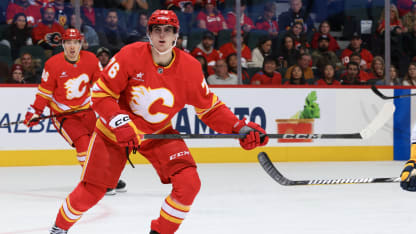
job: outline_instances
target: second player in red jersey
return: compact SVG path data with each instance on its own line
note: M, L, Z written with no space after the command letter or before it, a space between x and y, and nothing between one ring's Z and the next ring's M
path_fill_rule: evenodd
M190 55L176 48L175 45L179 30L179 23L175 13L167 10L157 10L149 17L148 26L149 43L138 42L124 47L108 64L93 88L92 97L93 108L100 116L97 122L97 127L92 137L81 181L64 202L58 214L51 233L64 233L89 209L103 197L106 187L114 186L127 161L129 151L138 150L154 167L162 183L172 184L172 191L163 201L159 217L151 222L151 234L172 234L177 230L189 211L201 185L195 162L183 139L141 140L140 134L172 134L179 133L171 126L171 118L187 104L194 106L199 118L214 130L220 133L239 133L245 136L239 143L245 149L250 149L267 144L268 136L259 137L266 132L257 124L243 120L239 120L209 88L205 81L199 62Z
M34 104L30 106L26 115L25 124L30 127L36 125L39 121L36 120L43 112L47 105L50 109L52 114L62 116L53 118L53 122L56 128L69 144L76 148L78 161L82 166L84 163L90 136L93 131L96 119L94 112L90 108L90 89L93 82L99 74L98 60L95 55L87 51L81 51L81 42L83 38L79 31L75 29L67 29L64 34L62 43L64 51L50 58L45 64L40 85L38 86L38 90ZM63 113L80 111L74 114L62 115Z

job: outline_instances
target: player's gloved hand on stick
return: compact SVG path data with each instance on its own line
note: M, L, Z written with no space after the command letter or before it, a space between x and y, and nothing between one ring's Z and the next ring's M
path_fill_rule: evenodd
M31 127L37 125L40 121L40 119L39 118L43 111L41 110L36 109L33 105L29 106L25 116L25 119L23 123L29 127Z
M233 130L234 133L242 134L246 135L244 136L246 137L238 139L242 148L246 150L250 150L255 148L259 146L263 146L267 144L269 139L269 138L266 134L265 130L263 129L257 124L253 122L248 122L245 118L242 120L240 120L234 125Z
M415 169L415 161L413 160L409 160L405 165L400 176L401 178L400 187L401 185L402 189L415 192L416 190L416 171L414 171Z
M141 141L140 139L141 135L138 134L137 131L136 127L127 114L121 113L119 113L110 120L109 125L111 128L116 137L118 144L123 147L127 147L131 150L135 150L138 149Z

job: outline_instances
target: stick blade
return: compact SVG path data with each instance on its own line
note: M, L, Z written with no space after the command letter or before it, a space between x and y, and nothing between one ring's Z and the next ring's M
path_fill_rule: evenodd
M375 85L373 85L372 84L371 89L375 94L381 98L386 100L387 99L391 99L395 97L388 97L386 96L377 89Z
M260 152L258 155L258 160L260 164L266 172L271 177L277 182L282 185L286 186L290 185L294 185L295 182L288 179L281 174L273 164L269 157L268 156L265 152Z
M391 118L395 110L395 106L393 102L389 101L390 102L385 103L378 114L377 115L367 127L363 129L360 133L362 139L367 139L374 135L377 131L378 130L385 125L387 121Z

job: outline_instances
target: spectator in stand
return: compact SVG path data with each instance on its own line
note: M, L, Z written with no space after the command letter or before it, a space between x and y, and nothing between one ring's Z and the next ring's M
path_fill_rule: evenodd
M322 70L323 69L325 65L330 64L337 66L337 70L338 69L342 68L342 64L337 56L334 52L329 50L330 39L327 34L323 34L319 37L318 42L318 47L312 54L312 64L318 68L318 70Z
M271 55L272 41L271 37L267 36L264 36L259 39L257 47L253 49L252 54L252 62L248 64L250 68L251 67L256 67L260 68L264 66L263 65L264 58Z
M208 75L209 77L208 70L207 62L204 56L200 55L196 56L195 58L200 62L204 76L205 79L207 79Z
M118 24L118 15L116 9L112 9L107 12L107 13L104 26L100 29L97 31L100 43L103 46L110 49L111 53L114 54L118 52L125 44L128 38L128 36L127 31Z
M54 0L52 4L54 6L55 10L55 18L58 23L65 28L69 25L70 17L73 13L74 15L74 9L71 3L67 2L64 1L66 0Z
M228 71L232 74L237 75L238 63L237 58L237 54L235 53L231 53L233 54L229 54L226 58L227 68L228 66ZM244 84L248 84L250 81L250 77L247 71L243 66L242 68L242 81Z
M7 8L6 15L6 23L11 24L13 20L14 15L18 13L24 13L26 16L29 28L30 27L32 27L40 22L42 18L41 16L40 7L36 5L31 5L29 1L30 0L14 0L14 3L10 2Z
M359 74L359 79L361 83L366 83L370 78L370 74L366 71L368 70L366 66L363 66L363 63L365 63L362 59L360 55L361 54L354 52L356 53L351 54L349 58L350 62L354 62L358 64L359 64L359 69L360 67Z
M261 71L257 72L251 79L251 84L256 85L281 85L282 83L282 77L280 73L276 71L277 65L275 59L272 57L265 57L264 60L263 66Z
M290 72L288 79L284 84L285 85L304 85L308 83L306 82L302 68L298 65L294 65Z
M376 81L375 85L383 85L398 86L402 85L402 82L399 76L399 74L397 68L393 65L391 65L390 68L390 81L387 85L385 79Z
M295 48L299 50L300 48L301 47L306 48L310 48L310 46L307 39L307 35L303 32L303 24L300 22L295 22L289 31L286 32L286 34L292 36L292 37L294 40L294 44Z
M138 21L136 28L131 31L133 32L130 32L127 41L127 43L130 43L140 41L145 41L147 42L148 40L146 32L147 32L147 26L148 18L146 13L144 12L140 13L139 12Z
M377 82L378 81L384 81L385 77L385 66L384 59L380 56L375 56L373 59L370 70L368 83L371 84L373 84Z
M407 13L411 11L413 2L415 1L411 0L397 0L397 6L399 14L399 17L402 17Z
M264 11L263 15L258 17L255 25L256 29L260 30L267 31L272 38L277 38L279 30L279 28L276 17L275 16L275 7L274 3L270 2L267 2L264 7Z
M290 7L288 11L284 12L278 17L279 27L280 31L284 30L288 30L293 26L295 22L300 22L304 26L303 31L307 33L308 34L313 32L314 28L314 23L312 19L307 12L303 7L302 0L290 0Z
M218 61L221 57L220 53L214 48L214 42L215 38L214 34L210 31L205 31L207 32L204 32L202 40L191 53L194 57L199 56L204 56L207 62L208 69L207 70L209 75L214 74L214 66L216 66L216 61Z
M247 2L246 0L242 0L240 1L241 11L241 16L240 20L241 28L244 32L248 32L253 29L255 28L253 21L245 14L245 11L247 6ZM228 12L226 17L227 27L231 29L235 29L236 25L236 13L234 8L234 11L230 11ZM235 4L233 4L233 5L235 9Z
M109 49L105 47L101 47L97 50L96 54L96 58L97 57L100 63L100 69L103 70L103 69L109 62L111 57L111 53Z
M341 54L341 60L344 66L349 63L349 57L352 53L356 52L360 54L361 58L366 62L368 68L369 66L370 68L373 58L373 54L372 56L371 52L364 48L362 48L362 41L361 36L358 32L354 32L351 39L349 46L345 49L343 51Z
M26 17L24 13L18 13L14 16L12 24L9 25L5 33L5 38L9 43L11 49L12 59L16 59L19 55L19 53L20 47L28 45L32 45L31 30L27 23Z
M149 7L147 0L120 0L120 3L123 8L124 9L129 12L133 11L137 11L139 10L143 11L147 11Z
M22 65L18 64L14 64L11 69L11 73L9 78L7 81L7 83L18 84L24 84L26 83L23 76L23 69Z
M80 9L82 19L84 23L84 24L88 25L92 27L95 27L96 19L94 5L94 0L83 0L82 3L82 5Z
M312 82L314 78L314 74L312 69L310 66L310 65L312 61L311 55L309 54L303 53L305 54L300 54L299 58L297 60L297 64L294 65L288 68L286 72L284 77L285 79L289 79L290 78L292 74L292 70L296 67L300 67L302 69L302 73L305 80L310 83Z
M409 65L408 70L403 79L402 85L405 86L416 86L416 62L411 62Z
M42 70L41 67L40 61L38 62L35 61L30 53L23 53L20 58L17 59L15 63L17 64L21 64L23 68L23 74L25 82L25 83L36 84L40 83L41 75Z
M222 54L222 56L226 58L227 57L231 54L233 53L237 53L237 34L236 30L233 30L231 38L231 42L226 43L219 48L219 50ZM243 40L244 36L242 30L241 33L241 46L242 44L241 53L241 62L243 67L247 69L247 62L251 62L252 56L250 49L247 45L244 44Z
M98 35L94 28L89 25L85 24L83 19L81 17L80 19L80 24L81 22L80 28L82 33L84 37L83 43L82 45L82 49L86 50L87 49L90 47L94 46L98 46L100 44L99 41ZM69 28L76 28L76 15L74 14L72 14L70 18L70 23Z
M339 45L337 41L334 37L330 35L330 32L331 28L329 22L325 20L326 21L321 22L319 26L319 31L314 33L311 43L311 45L313 49L317 49L318 47L318 39L319 39L321 35L326 35L329 39L329 45L328 50L331 51L336 52L341 49L340 48Z
M236 85L238 84L238 80L237 75L229 73L227 65L225 60L221 59L220 59L216 61L215 66L215 74L210 75L207 79L207 83L211 85Z
M392 29L397 26L401 28L402 30L406 32L408 28L404 28L398 12L397 7L393 4L391 4L390 9L390 28ZM384 33L385 27L385 18L384 9L381 13L380 19L379 20L379 24L377 28L377 33L381 35L385 34Z
M369 71L369 69L365 60L362 59L360 53L356 52L352 53L349 57L349 61L352 61L357 63L358 65L359 63L360 69L361 71L365 71L365 72Z
M287 68L297 63L297 59L301 56L300 55L299 51L295 48L294 44L294 40L292 36L288 35L285 35L282 41L282 45L280 46L280 50L275 57L278 57L278 67L283 68Z
M59 46L61 41L61 37L64 33L64 29L59 23L55 22L55 9L52 5L48 4L41 10L42 14L42 21L37 26L33 28L32 35L33 43L38 45L44 48L46 57L49 58L52 54L53 49L58 46Z
M180 27L180 32L185 35L189 35L192 30L192 29L197 28L197 23L196 14L194 14L194 7L192 3L193 2L186 2L183 6L183 11L177 13L179 19Z
M322 65L321 75L322 73L322 78L316 81L316 84L319 85L340 85L341 83L336 79L335 74L335 66L331 64L327 64L323 66Z
M412 31L414 27L413 27L416 23L416 2L413 2L412 4L411 11L410 11L403 16L403 27L408 29L408 31Z
M416 24L414 24L412 28L406 33L404 33L403 38L403 49L404 51L410 59L414 61L416 58Z
M352 61L347 64L346 73L342 74L340 79L340 83L343 85L359 85L364 84L360 81L359 74L360 70L359 68L359 64L357 64L357 63Z
M227 26L224 18L220 11L217 10L216 5L216 1L214 0L205 0L205 8L201 11L199 12L197 16L198 26L199 28L206 29L214 33L214 35L218 35L219 30L227 29Z
M197 7L198 12L202 7L203 4L204 6L204 1L202 0L165 0L164 6L165 4L166 9L175 11L179 12L180 11L184 11L185 6L187 3L191 3L193 7Z

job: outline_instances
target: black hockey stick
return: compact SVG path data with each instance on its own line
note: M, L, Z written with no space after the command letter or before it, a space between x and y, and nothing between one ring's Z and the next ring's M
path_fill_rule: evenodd
M390 119L394 112L395 108L394 104L391 102L386 102L383 106L379 112L373 120L368 124L366 128L357 133L323 134L267 134L268 138L281 139L366 139L370 137ZM230 138L242 138L246 136L243 134L145 134L143 139L194 139L221 138L225 139Z
M144 134L144 139L208 139L212 138L219 139L228 139L243 138L247 135L243 134ZM274 139L363 139L360 133L349 133L345 134L267 134L268 137Z
M381 92L379 89L377 89L375 85L372 85L371 88L374 93L381 98L386 100L391 99L402 98L407 97L416 96L416 93L406 94L406 95L390 96L386 96L382 93Z
M90 109L82 109L70 112L65 112L58 114L55 115L41 116L32 120L33 121L41 120L46 119L58 117L64 116L77 113L80 112L89 110L93 110L89 108ZM21 124L24 123L24 120L19 120L21 121L16 121L5 124L2 124L0 127L6 127L17 124Z
M303 180L291 180L282 175L274 165L268 156L265 152L260 152L258 155L258 160L260 164L267 173L276 181L280 184L286 186L309 185L325 185L348 184L357 184L380 183L393 183L400 182L400 177L378 178L368 178L346 179L325 179Z

